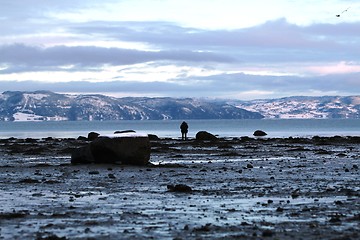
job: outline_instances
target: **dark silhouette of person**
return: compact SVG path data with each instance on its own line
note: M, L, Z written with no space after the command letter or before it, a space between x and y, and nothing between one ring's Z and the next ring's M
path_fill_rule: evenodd
M188 125L184 120L180 126L181 131L182 135L182 140L187 140L188 126Z

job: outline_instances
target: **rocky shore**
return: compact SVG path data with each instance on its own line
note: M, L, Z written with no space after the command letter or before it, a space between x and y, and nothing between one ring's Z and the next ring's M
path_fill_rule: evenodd
M210 141L191 139L187 141L157 138L153 136L150 141L151 147L150 165L134 166L115 164L95 164L71 165L71 153L76 149L86 146L89 142L86 138L72 139L0 139L0 239L293 239L360 239L360 137L328 137L268 139L247 137L215 139Z

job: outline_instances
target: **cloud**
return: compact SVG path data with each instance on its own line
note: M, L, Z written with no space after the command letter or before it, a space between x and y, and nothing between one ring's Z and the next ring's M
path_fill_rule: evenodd
M285 19L278 19L253 27L243 29L227 30L207 30L182 27L166 22L92 22L72 27L69 31L79 34L92 34L120 41L139 42L147 44L156 48L165 49L185 49L223 52L244 61L258 62L281 61L314 61L349 60L358 58L360 38L356 30L360 28L360 23L322 24L316 24L308 26L300 26L288 23Z
M259 76L243 74L224 74L214 75L210 77L185 78L180 81L161 82L159 81L143 82L139 81L121 81L99 82L78 81L68 82L57 82L47 83L35 81L3 81L0 87L0 91L15 90L29 91L36 90L48 90L65 93L98 93L116 96L145 96L149 97L162 96L185 97L229 98L235 97L242 99L267 98L282 97L294 95L324 95L328 94L337 95L358 95L360 73L353 73L340 75L336 74L317 77L275 76Z
M7 72L15 71L17 69L32 71L37 70L52 70L57 67L73 65L77 71L87 67L100 67L104 65L110 65L114 66L135 64L153 61L172 61L201 62L219 62L224 63L234 61L229 57L224 55L207 52L199 52L183 50L149 51L142 51L130 49L108 48L103 47L81 46L72 47L62 46L58 46L46 48L27 46L20 44L0 46L0 63L8 68ZM13 66L21 66L21 68L16 68ZM71 67L69 70L74 71Z
M181 12L188 2L177 3L178 8L173 8L173 0L150 1L146 0L128 1L107 0L103 1L88 0L82 1L12 0L3 2L0 11L0 26L2 30L0 38L0 85L3 90L18 89L46 89L65 92L105 92L169 96L242 96L259 95L264 96L287 95L325 92L340 93L356 93L360 87L358 83L360 51L360 23L355 13L359 8L353 5L346 18L335 18L336 8L343 5L344 1L333 1L334 6L321 1L314 6L311 1L302 2L279 0L272 2L272 13L266 8L259 9L259 2L266 4L270 1L257 1L246 4L240 9L236 8L239 1L225 1L234 5L221 6L205 1L197 1L189 11ZM223 21L219 16L223 14L222 9L231 9L233 13ZM163 15L155 14L157 9L170 10ZM240 19L246 19L253 23L236 23ZM234 21L230 28L225 26L230 20ZM220 22L214 27L208 26L215 21ZM143 13L147 16L138 16L134 13ZM208 8L202 9L204 2ZM260 12L250 12L251 8ZM203 23L194 22L202 19Z
M102 6L98 1L91 0L81 1L65 0L59 1L37 0L12 0L2 2L0 10L1 16L6 19L34 19L42 17L47 18L49 13L60 12L73 12L88 8ZM111 0L106 2L112 2Z
M344 61L334 64L320 65L316 66L312 66L308 67L309 70L314 73L322 75L337 74L357 73L360 73L360 63L352 62L345 62Z
M42 64L56 62L55 58L64 64L80 64L85 66L97 64L97 62L113 65L122 64L133 64L146 61L157 61L161 60L198 62L202 61L227 62L233 62L237 61L243 64L264 64L283 63L356 61L360 56L360 38L356 31L360 28L360 23L320 24L315 24L308 26L300 26L288 23L285 19L278 19L250 28L230 30L208 30L182 27L168 22L134 22L104 21L80 23L67 23L62 26L61 34L48 36L48 40L51 47L35 48L22 44L7 46L2 47L2 51L8 49L14 52L23 59L35 60L47 60ZM110 41L117 42L142 43L148 50L142 50L115 48L108 48L105 43ZM25 52L32 52L34 59L24 56ZM103 46L90 46L102 40ZM38 38L46 47L46 38ZM17 53L16 48L24 50L24 53ZM17 40L21 43L22 39L20 34ZM23 42L29 41L28 34ZM53 46L57 39L62 40ZM5 58L0 56L0 60Z
M200 77L195 79L200 83L204 89L212 89L219 93L229 93L233 94L241 92L247 93L248 92L271 92L280 95L307 95L306 93L310 94L313 92L331 92L341 94L341 93L352 94L358 94L358 89L360 89L360 82L356 79L360 79L360 72L355 73L343 74L330 74L322 76L298 77L300 76L265 76L249 75L241 73L231 74L223 74L206 77Z
M99 9L104 7L104 5L113 3L116 0L106 0L106 4L102 1L89 0L83 1L63 0L59 1L37 0L13 0L9 1L2 1L0 9L0 25L1 31L0 44L2 38L10 37L9 41L14 41L14 36L17 41L22 38L26 38L32 35L49 35L56 32L62 32L61 30L65 28L69 24L73 23L74 20L68 20L60 19L56 17L59 14L67 13L80 14L87 10L94 9Z

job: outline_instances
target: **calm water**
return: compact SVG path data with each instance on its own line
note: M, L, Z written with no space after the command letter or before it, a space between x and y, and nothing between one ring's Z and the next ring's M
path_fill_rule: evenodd
M360 120L356 119L319 119L303 120L293 119L289 120L279 119L268 119L264 120L189 120L189 137L194 137L197 132L204 130L223 137L230 137L251 136L254 131L258 129L263 130L268 133L268 137L309 137L317 135L322 136L332 136L336 135L349 136L360 136ZM121 121L89 122L85 121L71 122L0 122L0 138L7 138L11 137L22 138L34 138L53 137L66 138L68 137L75 138L79 136L86 136L89 132L94 131L103 134L110 134L117 130L125 130L132 129L138 132L155 134L161 137L166 137L177 138L181 135L179 127L182 121L178 120L168 120L164 121L160 120L158 121Z

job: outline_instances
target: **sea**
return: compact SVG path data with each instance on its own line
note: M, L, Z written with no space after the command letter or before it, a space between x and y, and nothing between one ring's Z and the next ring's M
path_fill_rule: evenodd
M285 137L342 136L360 136L360 119L262 119L260 120L186 120L189 126L189 130L188 137L194 138L197 132L202 131L207 131L220 137L238 137L247 136L252 137L254 130L264 130L269 138ZM76 138L80 136L86 136L90 132L96 132L102 135L108 135L112 134L116 131L129 130L134 130L139 133L146 134L154 134L161 138L172 138L176 139L181 137L180 128L181 120L120 120L118 121L47 121L31 122L27 121L21 122L0 122L0 139L13 138L45 138L49 137L58 138Z

